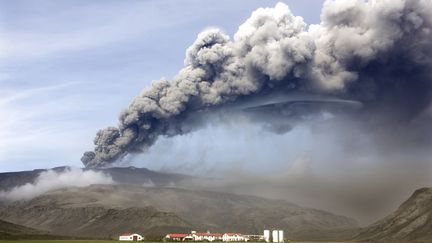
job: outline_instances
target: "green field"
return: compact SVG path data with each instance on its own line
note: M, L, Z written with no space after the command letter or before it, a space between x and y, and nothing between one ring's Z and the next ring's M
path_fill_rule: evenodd
M16 242L23 243L71 243L109 243L120 242L116 240L0 240L0 243L18 243ZM348 242L333 242L335 241L329 242L304 242L290 241L290 243L350 243ZM161 243L159 242L144 242L147 243Z
M1 243L18 243L16 242L25 243L67 243L109 243L120 242L116 240L0 240Z
M45 243L109 243L120 242L116 240L0 240L1 243L43 243L47 242Z

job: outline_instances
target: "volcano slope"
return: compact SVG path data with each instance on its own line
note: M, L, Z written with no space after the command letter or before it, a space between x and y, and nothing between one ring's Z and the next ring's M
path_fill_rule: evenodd
M35 238L39 235L42 235L44 232L30 228L12 223L6 221L0 220L0 239L12 239L27 238L31 237Z
M415 191L410 198L406 201L394 212L388 216L361 231L355 238L356 240L367 241L394 242L432 242L432 188L423 188Z
M139 168L131 166L129 167L119 167L103 168L81 169L84 171L90 170L96 172L101 172L111 177L116 183L137 185L150 184L156 186L167 186L180 183L183 181L194 178L191 176L173 173L166 173L153 171L145 168ZM34 183L40 175L42 173L48 171L48 169L37 169L30 171L26 171L8 172L0 173L0 191L7 191L19 186L29 183ZM49 170L59 173L67 171L71 167L65 166L60 167L56 167Z
M332 237L338 237L335 232L342 232L357 227L356 222L349 218L314 209L303 208L289 202L280 200L270 200L258 197L214 192L185 190L177 188L147 187L122 184L124 185L94 185L82 188L67 188L50 191L30 200L17 202L4 206L0 211L0 219L46 231L52 234L63 235L97 237L101 238L114 237L126 231L136 231L148 234L162 235L170 231L179 232L186 232L192 229L218 231L237 231L245 233L261 233L264 228L277 227L285 230L288 237L292 239L309 240L323 239L328 236L325 232L331 232Z

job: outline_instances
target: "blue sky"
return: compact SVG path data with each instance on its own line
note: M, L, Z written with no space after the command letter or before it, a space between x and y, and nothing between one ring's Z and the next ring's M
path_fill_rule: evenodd
M111 125L116 125L119 112L147 85L153 80L163 77L170 78L182 67L185 50L193 41L199 32L209 27L219 27L231 36L243 21L258 7L273 7L277 1L259 1L255 0L239 1L224 0L214 1L189 0L185 1L163 0L120 1L24 0L9 1L3 0L0 4L0 171L9 171L51 167L65 165L81 166L80 159L82 152L93 148L92 141L97 129ZM319 23L319 16L323 0L310 0L296 1L282 1L287 3L295 14L304 17L307 23ZM188 143L194 144L194 137L187 139ZM215 139L223 139L223 135L214 135Z

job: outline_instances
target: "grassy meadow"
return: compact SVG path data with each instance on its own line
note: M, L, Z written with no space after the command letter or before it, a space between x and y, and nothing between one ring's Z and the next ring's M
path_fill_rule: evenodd
M0 243L49 243L108 243L119 242L121 241L113 240L1 240L0 238ZM305 242L293 241L288 242L291 243L350 243L348 242L337 242L333 241L325 242ZM161 243L159 242L149 242L143 241L146 243Z

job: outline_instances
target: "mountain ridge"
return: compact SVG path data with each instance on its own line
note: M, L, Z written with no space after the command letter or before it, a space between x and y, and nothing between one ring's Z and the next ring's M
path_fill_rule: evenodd
M310 231L320 232L324 236L326 231L343 231L357 227L357 223L352 219L320 210L303 208L297 205L281 200L272 200L259 197L206 191L195 191L177 188L157 187L147 187L123 184L121 185L93 185L82 188L64 188L51 191L30 200L17 202L6 206L0 210L0 218L19 224L48 231L53 234L64 234L74 236L82 236L101 237L134 229L144 233L156 233L162 235L170 231L187 232L192 229L218 231L239 231L245 233L260 233L266 227L278 227L284 229L290 237L298 239L307 239ZM148 225L145 229L139 225Z
M175 173L169 173L153 171L146 168L139 168L130 166L128 167L93 168L79 168L83 171L90 171L101 172L111 177L116 183L137 185L150 184L157 186L169 186L185 180L196 178L192 176ZM72 167L66 166L61 166L48 169L40 169L12 172L4 172L0 173L0 190L7 191L19 186L29 183L34 183L40 174L48 171L63 172Z
M364 241L404 242L432 242L432 187L424 187L417 190L392 213L389 215L360 231L359 234L354 237L354 239Z

